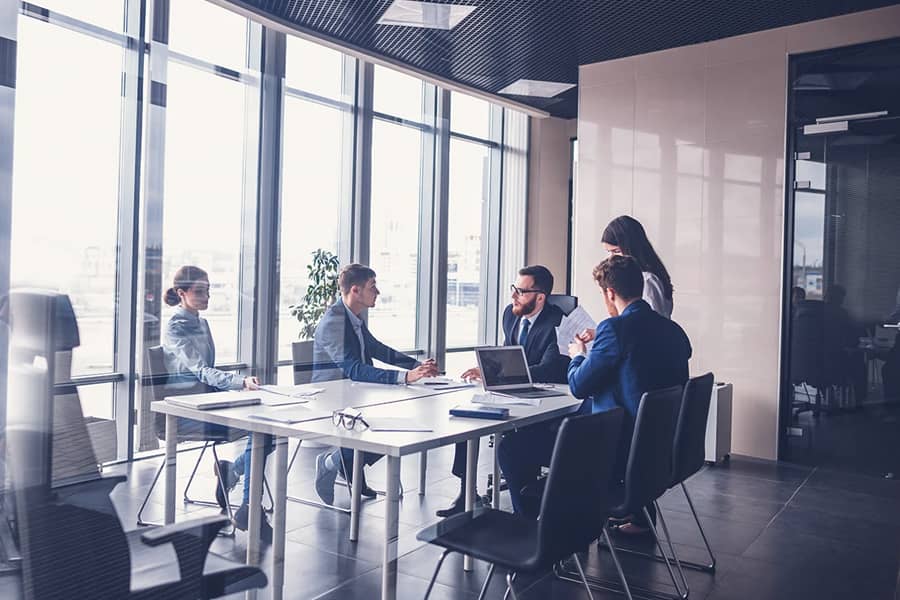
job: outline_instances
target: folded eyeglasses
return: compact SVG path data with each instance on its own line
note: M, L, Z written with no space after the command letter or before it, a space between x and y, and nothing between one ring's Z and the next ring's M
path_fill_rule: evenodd
M347 430L353 430L359 422L361 427L369 428L369 424L365 420L360 411L352 408L347 408L339 410L335 410L332 415L332 419L334 426L342 426Z

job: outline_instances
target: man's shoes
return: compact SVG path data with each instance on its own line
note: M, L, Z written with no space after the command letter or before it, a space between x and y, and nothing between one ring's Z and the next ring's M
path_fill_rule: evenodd
M249 504L242 504L234 514L233 521L235 527L242 531L247 531L249 518ZM273 530L263 511L260 529L260 538L263 543L271 544L273 539Z
M361 496L367 498L373 498L377 497L377 492L367 485L364 472L363 471L361 482ZM339 474L352 488L352 477L347 477L348 473L343 472L343 468L339 470Z
M228 495L234 488L238 482L239 477L234 471L234 467L232 462L227 460L220 460L214 466L214 470L217 480L215 490L215 497L218 504L223 510L227 510L228 500ZM221 485L218 483L221 478Z
M458 496L448 508L442 509L436 511L436 516L443 518L445 518L465 512L465 498L461 495ZM476 494L475 501L475 507L479 507L483 505L481 497Z
M334 468L328 466L328 459L333 451L327 451L318 455L316 459L315 489L322 502L331 506L334 502L334 485L338 470L335 466Z
M624 535L630 537L640 537L648 535L651 531L649 527L644 527L631 522L627 522L612 527L612 531L615 533Z

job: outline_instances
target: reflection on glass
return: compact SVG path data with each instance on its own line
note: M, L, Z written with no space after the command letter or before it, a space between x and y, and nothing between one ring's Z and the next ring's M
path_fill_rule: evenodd
M124 28L124 0L36 0L33 4L57 13L96 25L115 32L122 32Z
M288 306L301 301L308 285L307 266L311 261L313 250L324 249L336 254L338 250L338 231L342 195L348 182L344 181L343 149L344 127L349 126L345 112L290 97L285 100L284 119L281 221L281 251L278 355L281 360L291 358L291 343L297 340L301 324L289 314Z
M490 149L483 145L451 138L450 149L450 165L448 247L447 332L447 347L470 346L478 344L478 327L482 302L481 277L481 238L484 207L488 201L490 174Z
M422 134L416 129L375 120L373 127L370 266L376 271L380 296L375 307L368 311L370 327L385 344L401 350L415 348L418 264L421 150Z
M219 65L240 71L246 64L247 30L247 19L231 11L214 5L204 0L177 0L171 3L169 30L169 46L172 50Z
M79 324L81 345L73 353L72 375L112 373L114 344L119 145L120 141L122 48L30 18L20 18L19 25L13 187L11 285L53 288L69 295ZM61 99L60 90L80 90Z
M240 83L170 62L168 76L168 99L166 117L166 133L162 276L164 284L170 281L176 269L183 265L198 265L208 271L211 284L209 308L205 315L216 343L217 363L236 361L237 347L242 202L244 162L244 87ZM161 316L164 323L170 316L170 309Z
M424 81L399 72L376 65L374 71L373 107L375 111L402 118L410 121L423 122L423 99Z
M451 131L457 132L487 140L491 138L491 106L487 101L475 98L461 93L451 92Z
M343 84L345 75L343 53L288 34L287 45L285 82L288 86L336 100L352 101L352 97L349 92L344 93Z

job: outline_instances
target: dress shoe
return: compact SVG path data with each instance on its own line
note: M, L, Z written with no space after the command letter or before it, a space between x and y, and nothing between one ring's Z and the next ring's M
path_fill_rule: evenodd
M328 466L329 462L328 459L332 452L328 450L318 455L316 459L315 489L324 504L331 505L334 503L334 485L338 470L335 466L334 468Z
M242 531L247 531L249 518L249 508L248 504L242 504L234 514L233 522L235 527ZM260 537L261 541L271 545L273 538L273 530L265 515L265 511L262 511L260 529Z
M436 511L436 516L444 518L465 512L465 500L463 496L458 496L449 507L442 509ZM475 503L475 507L481 507L483 504L482 500L476 493Z

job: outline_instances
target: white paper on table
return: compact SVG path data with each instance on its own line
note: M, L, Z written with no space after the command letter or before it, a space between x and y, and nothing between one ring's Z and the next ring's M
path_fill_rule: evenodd
M299 398L313 396L323 391L325 389L306 385L288 386L270 385L262 385L259 389L273 394L296 398Z
M315 420L330 416L330 412L303 406L291 406L256 414L248 415L250 418L289 424Z
M476 384L470 382L458 381L448 377L437 376L435 377L431 377L423 378L415 382L412 386L421 386L426 389L437 390L446 390L461 389L475 386Z
M535 407L539 407L543 398L521 398L500 393L487 392L474 394L471 401L473 404L494 405L525 405Z
M596 327L596 323L583 307L578 306L568 315L563 317L559 325L556 329L558 347L560 354L568 355L568 346L575 340L575 336L586 329L594 330ZM589 342L586 346L589 351L593 342Z

